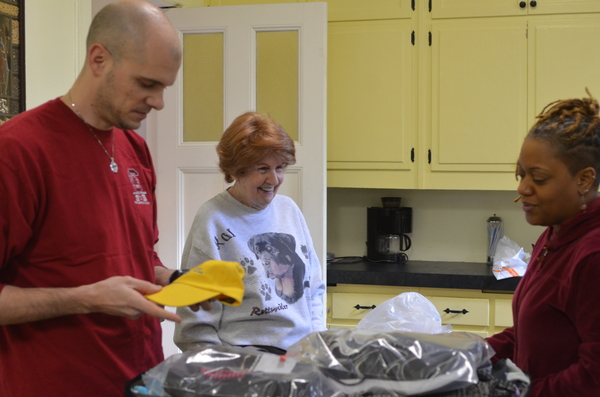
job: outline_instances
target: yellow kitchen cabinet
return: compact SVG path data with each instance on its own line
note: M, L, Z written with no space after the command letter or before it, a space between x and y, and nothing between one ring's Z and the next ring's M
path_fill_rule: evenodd
M502 16L510 16L527 15L528 11L529 1L524 1L524 7L521 7L521 0L488 0L484 1L478 0L432 0L432 7L431 16L434 18L456 18L479 17Z
M586 86L596 98L600 98L600 53L597 49L597 37L600 37L600 13L584 15L568 15L557 17L551 19L543 18L530 21L528 27L529 36L528 51L528 99L529 117L533 119L549 103L558 99L579 98L587 96L584 90ZM595 0L595 4L600 6L600 0Z
M527 10L530 15L557 14L580 13L585 13L600 12L600 1L596 0L540 0L536 1L527 1Z
M515 186L514 171L522 140L544 106L558 99L586 96L585 86L593 92L600 92L600 52L590 51L600 33L600 14L576 14L493 18L431 19L432 42L429 66L430 80L423 83L431 86L431 98L424 100L430 104L430 119L424 120L422 130L431 132L425 138L428 160L420 179L420 188L456 189L514 190Z
M530 0L525 1L519 0L486 0L485 2L480 0L432 0L432 18L455 18L478 17L513 16L532 15L583 13L600 12L600 1L596 0L538 0L534 1Z
M512 299L496 299L495 304L495 311L494 315L495 321L495 333L500 332L505 328L513 326L512 305Z
M539 0L534 8L528 1L522 9L516 0L495 0L483 2L479 0L433 0L431 13L420 1L410 19L333 22L329 22L328 95L328 187L514 190L516 186L514 171L521 144L536 116L546 104L558 99L585 96L585 86L593 93L600 92L600 52L591 51L600 32L600 1L577 1Z
M383 19L408 18L412 12L412 0L204 0L204 3L209 6L243 5L262 4L272 4L302 2L310 2L323 1L328 3L328 21L364 20Z
M208 6L220 6L243 5L250 5L269 4L292 3L303 3L307 0L205 0Z
M410 18L412 13L412 0L325 0L328 4L328 21L335 21L368 20L385 19ZM309 2L324 0L305 0Z
M453 331L461 331L474 333L484 337L488 337L512 325L510 301L512 294L496 293L489 293L473 290L400 287L357 285L340 284L328 288L327 295L328 312L327 325L328 329L345 328L352 328L372 309L383 302L405 292L418 292L427 298L437 309L442 319L442 324L451 324Z
M416 16L414 8L418 2L411 0L328 0L328 164L328 187L392 188L403 187L417 187L414 157L416 123L416 83L415 74L417 57L415 47Z
M414 119L415 81L412 75L416 58L412 38L413 27L410 18L375 21L329 22L328 30L328 187L396 188L400 186L416 187L416 178L414 156L415 141L413 123Z
M514 190L516 186L514 174L516 161L527 127L527 21L517 19L474 19L433 21L430 72L431 97L429 110L424 116L424 131L432 131L424 138L427 162L423 167L422 187L446 189Z

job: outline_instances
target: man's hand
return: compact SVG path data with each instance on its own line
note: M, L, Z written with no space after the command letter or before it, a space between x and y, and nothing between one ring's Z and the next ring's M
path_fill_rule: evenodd
M78 287L82 290L82 297L89 313L96 312L100 312L112 315L126 317L132 319L136 319L145 314L158 318L165 319L177 322L182 321L179 316L171 312L165 310L155 303L150 301L142 295L159 292L162 287L146 281L127 276L123 277L117 276L86 286Z
M69 315L86 314L98 312L135 319L145 314L158 318L179 322L181 318L177 315L162 308L144 297L144 295L160 291L161 287L152 283L127 276L116 276L96 283L72 288L20 288L8 285L0 292L0 325L25 323Z

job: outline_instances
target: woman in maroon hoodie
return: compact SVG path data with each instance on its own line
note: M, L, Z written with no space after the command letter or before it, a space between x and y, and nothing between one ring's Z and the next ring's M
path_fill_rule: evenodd
M514 326L488 339L498 358L510 358L519 367L530 374L532 380L531 397L600 396L600 200L598 196L600 165L600 125L598 101L591 98L563 100L552 103L543 110L524 141L517 164L518 188L528 224L548 226L535 245L529 266L514 295L513 304Z

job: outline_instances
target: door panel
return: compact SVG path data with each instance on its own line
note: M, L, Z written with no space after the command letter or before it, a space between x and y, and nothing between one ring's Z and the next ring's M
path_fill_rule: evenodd
M198 209L203 203L227 187L219 168L215 149L223 130L240 114L253 110L269 114L285 128L295 140L297 163L286 170L286 179L278 192L294 199L305 215L318 256L325 270L326 146L326 43L327 15L325 3L288 4L168 9L165 13L179 31L184 48L184 62L175 84L164 91L165 108L148 120L148 137L158 175L157 195L160 236L157 251L165 265L172 268L179 267L185 239ZM178 352L172 341L173 325L165 322L163 343L166 356ZM286 46L293 48L291 53L282 55L280 33ZM279 57L287 67L283 68L273 64Z
M528 10L529 14L558 14L583 13L600 12L600 0L539 0L535 7L529 5Z
M588 40L581 40L582 37L600 37L600 18L595 16L576 18L570 18L552 21L532 21L529 25L529 76L529 119L532 126L535 121L535 117L546 105L559 99L578 98L588 97L585 91L586 86L595 98L600 97L600 52L590 46Z
M331 59L329 65L329 107L330 145L328 149L328 169L332 172L340 170L401 170L409 181L412 175L411 149L414 145L412 139L411 96L412 67L411 20L394 20L375 23L370 21L330 23L329 39ZM379 139L372 139L375 132ZM385 98L375 102L373 98Z
M431 14L433 19L444 18L482 17L499 16L527 15L527 6L521 8L519 5L520 0L487 0L483 1L479 0L432 0L432 6Z
M408 18L413 11L411 7L411 1L407 0L326 0L328 4L329 14L329 21L373 20L374 19L387 19Z
M458 171L474 172L487 171L514 173L514 161L518 156L526 124L526 105L527 57L526 23L517 20L509 21L495 19L486 21L464 20L435 23L433 28L432 79L432 121L431 172ZM488 109L496 109L492 114Z
M183 36L184 57L183 62L183 79L186 83L183 88L183 142L189 142L218 141L222 134L224 107L223 95L224 75L223 67L224 61L224 32L207 32L205 33L190 33ZM200 69L203 73L196 73Z

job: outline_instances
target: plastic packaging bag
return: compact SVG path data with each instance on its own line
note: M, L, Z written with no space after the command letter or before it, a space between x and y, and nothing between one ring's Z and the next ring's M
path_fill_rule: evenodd
M410 396L458 389L478 382L477 369L482 366L491 366L491 361L494 351L484 339L478 335L461 332L441 334L429 334L392 331L383 331L359 329L338 329L328 331L312 333L290 347L286 355L296 358L308 358L325 375L330 384L330 388L353 396L367 393L390 396Z
M144 386L135 386L132 390L132 396L191 397L241 397L269 396L276 397L309 397L342 396L322 383L323 376L309 360L302 361L273 354L232 346L213 346L174 355L142 375Z
M365 315L356 326L357 329L368 329L391 330L434 334L438 333L451 332L451 325L442 325L440 314L432 303L421 294L414 292L406 292L384 302Z
M514 397L526 395L529 380L518 368L492 368L490 357L495 353L484 339L474 334L460 332L440 334L429 334L405 332L348 329L318 332L307 335L289 348L285 356L229 346L208 347L174 355L126 384L125 397L239 397L341 397L374 396L399 397L422 395L441 397L484 397L499 396Z
M525 250L506 236L504 236L500 240L496 249L495 258L492 269L495 277L499 280L511 277L521 277L525 274L531 256L532 255L523 251Z

